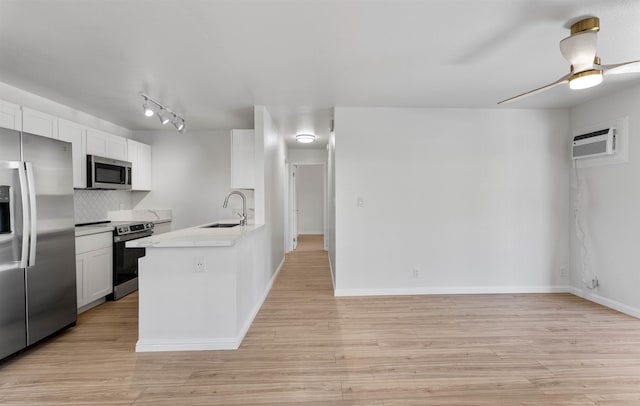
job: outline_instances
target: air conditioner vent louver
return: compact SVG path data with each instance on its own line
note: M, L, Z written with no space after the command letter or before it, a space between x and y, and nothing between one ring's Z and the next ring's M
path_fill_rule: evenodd
M578 135L573 138L572 151L572 159L578 159L589 158L598 156L615 154L616 142L615 143L616 132L616 128L607 128L604 129Z

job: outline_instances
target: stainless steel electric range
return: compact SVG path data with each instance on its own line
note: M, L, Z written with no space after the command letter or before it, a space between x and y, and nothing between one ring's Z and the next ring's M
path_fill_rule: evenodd
M145 255L145 248L126 248L124 244L128 241L146 237L153 235L154 225L152 222L134 221L121 222L99 221L87 223L79 224L75 226L104 225L114 226L113 237L113 293L107 297L110 300L117 300L137 290L138 288L138 259Z

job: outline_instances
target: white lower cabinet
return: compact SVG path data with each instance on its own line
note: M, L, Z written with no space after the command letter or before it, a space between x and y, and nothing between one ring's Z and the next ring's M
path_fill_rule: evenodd
M84 260L80 255L76 255L76 276L77 298L77 307L80 308L86 304L84 297L84 284L83 280L84 270Z
M111 231L106 233L93 234L85 236L76 237L76 264L78 309L82 307L103 298L113 292L113 258L112 235Z

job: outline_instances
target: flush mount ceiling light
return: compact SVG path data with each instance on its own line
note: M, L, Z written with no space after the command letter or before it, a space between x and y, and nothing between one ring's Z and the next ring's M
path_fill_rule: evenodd
M186 130L186 120L181 116L161 103L153 99L141 91L140 96L144 98L143 109L145 116L150 117L156 113L162 125L172 122L172 123L180 133L184 133Z
M297 134L296 136L296 140L301 143L309 143L314 142L314 141L316 137L314 134Z

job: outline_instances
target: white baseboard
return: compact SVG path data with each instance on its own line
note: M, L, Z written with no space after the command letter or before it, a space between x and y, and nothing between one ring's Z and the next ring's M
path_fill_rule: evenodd
M511 294L534 293L570 293L577 296L640 319L640 309L606 298L592 292L586 291L570 286L555 285L553 286L496 286L474 287L426 287L404 288L370 289L335 289L335 282L334 285L334 296L378 296L401 295L428 295L451 294Z
M239 332L237 337L238 341L238 348L241 343L262 306L268 295L269 294L274 282L283 266L285 261L284 255L283 258L276 271L266 286L261 297L258 301L244 324L242 328Z
M470 286L466 287L425 287L403 288L371 289L334 289L334 296L376 296L399 295L427 295L450 294L505 294L528 293L564 293L569 292L569 286L482 286L478 287Z
M577 296L596 303L601 305L626 314L636 318L640 318L640 309L606 298L590 291L584 290L574 287L569 287L569 292Z
M222 339L170 339L148 340L138 340L135 349L136 352L150 352L173 351L192 351L215 350L234 350L239 348L241 341L236 338L226 338Z

